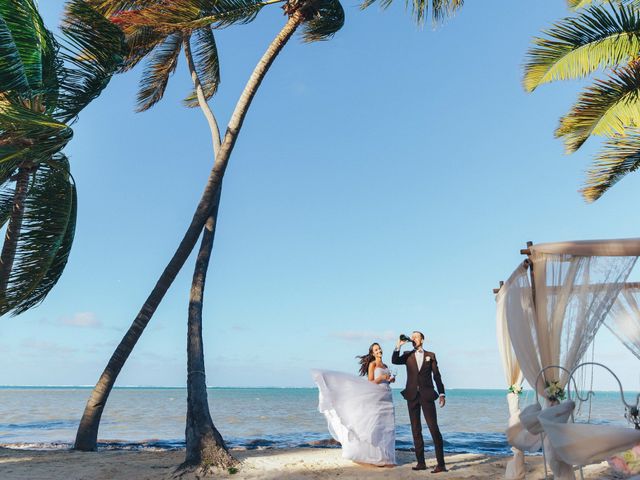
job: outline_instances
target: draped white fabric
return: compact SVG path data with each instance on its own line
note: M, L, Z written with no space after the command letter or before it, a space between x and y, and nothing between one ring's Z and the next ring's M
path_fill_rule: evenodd
M521 264L516 269L500 290L503 294L504 308L511 345L522 371L524 377L531 386L535 388L535 380L542 367L539 354L537 335L535 335L536 319L531 283L527 267ZM544 394L544 388L539 384L537 390L539 394Z
M595 334L607 315L623 286L636 261L637 256L581 256L541 253L533 246L531 250L531 259L533 263L536 319L535 333L542 366L559 365L570 370L577 364L588 348ZM546 381L559 381L563 387L566 383L568 375L564 372L547 371L544 376Z
M605 322L605 324L610 331L621 340L624 345L637 357L640 359L640 288L636 285L625 285L613 306Z
M516 385L520 385L523 379L523 375L515 353L512 347L507 324L507 317L505 305L505 293L506 289L500 289L496 297L497 313L497 320L496 329L498 346L501 357L507 386Z
M505 478L509 480L520 480L525 478L524 454L522 450L530 447L531 440L530 435L523 427L518 428L520 411L519 406L519 395L515 393L508 393L507 398L509 412L508 429L510 429L515 443L511 443L514 457L506 463ZM523 375L512 347L508 331L505 304L505 289L501 289L496 296L497 310L497 319L496 330L498 346L502 361L506 384L510 386L515 385L521 386ZM523 445L525 448L518 448Z
M567 374L561 371L546 370L541 380L537 381L539 372L545 367L555 365L571 370L577 365L591 343L595 334L605 319L636 261L640 248L640 241L634 239L610 244L603 242L567 242L560 244L544 244L530 247L530 260L533 266L533 286L527 267L523 264L518 267L504 285L504 307L511 344L526 380L540 395L545 396L545 382L557 381L564 388L568 379ZM574 479L572 468L557 457L552 447L548 453L555 478Z
M558 458L567 464L581 466L602 461L613 454L629 449L640 441L640 430L619 426L567 423L567 418L575 407L574 403L568 401L554 407L543 410L539 416L539 420L551 445Z
M512 394L508 394L507 398L510 412L508 427L506 431L506 436L509 444L517 450L520 451L536 452L540 450L541 446L540 432L535 433L531 433L523 421L522 422L523 415L519 408L517 395ZM538 410L535 414L537 417Z

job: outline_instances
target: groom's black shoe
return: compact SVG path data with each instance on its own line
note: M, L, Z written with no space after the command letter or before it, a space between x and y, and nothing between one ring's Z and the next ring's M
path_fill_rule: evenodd
M431 473L435 473L446 472L448 471L444 465L437 465L431 472Z
M412 467L412 470L417 471L422 470L426 470L427 468L425 464L418 464L414 467Z

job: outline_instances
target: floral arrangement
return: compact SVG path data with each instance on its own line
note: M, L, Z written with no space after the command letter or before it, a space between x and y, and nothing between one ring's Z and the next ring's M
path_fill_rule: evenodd
M628 475L640 473L640 443L635 445L632 449L626 451L607 459L608 462L615 472Z
M551 381L549 382L545 382L545 394L549 401L554 402L560 401L565 399L566 395L565 391L561 386L559 381Z
M510 386L508 390L509 393L513 393L519 395L521 395L523 391L523 389L521 385L517 384L514 384Z

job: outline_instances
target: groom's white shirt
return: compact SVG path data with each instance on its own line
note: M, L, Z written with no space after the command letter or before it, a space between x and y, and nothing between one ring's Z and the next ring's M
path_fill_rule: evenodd
M416 350L415 357L417 362L418 368L418 372L422 367L424 359L424 352L421 348L420 350Z

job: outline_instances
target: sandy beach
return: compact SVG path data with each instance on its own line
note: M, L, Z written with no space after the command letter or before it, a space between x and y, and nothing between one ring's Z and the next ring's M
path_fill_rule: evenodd
M175 478L174 471L184 457L184 451L141 452L123 451L106 451L95 453L83 453L64 450L47 451L19 450L0 448L0 479L5 480L27 479L32 480L102 480L121 479L138 480ZM391 468L382 468L357 465L341 458L341 449L311 448L290 449L236 450L232 453L242 462L238 473L219 472L214 478L255 479L269 480L320 479L338 478L359 480L380 479L435 478L428 472L413 472L410 467L415 464L412 452L398 452L398 466ZM438 479L496 479L502 477L508 457L468 454L447 456L449 472L437 475ZM528 479L543 478L542 457L527 458ZM614 478L606 474L609 467L605 463L585 468L585 478L590 479ZM192 474L181 477L188 479L201 478ZM427 458L428 466L435 464L434 458Z

